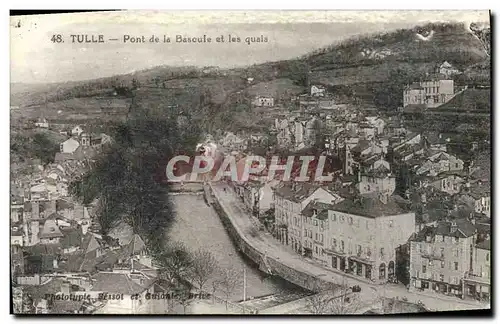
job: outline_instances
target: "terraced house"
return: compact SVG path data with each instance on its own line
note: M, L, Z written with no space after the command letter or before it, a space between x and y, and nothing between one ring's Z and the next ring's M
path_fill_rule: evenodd
M401 197L382 193L360 194L356 193L350 197L332 206L328 211L327 225L328 230L325 236L324 250L327 265L331 268L355 274L378 283L383 283L395 277L396 263L396 250L407 242L415 230L415 214L407 209L407 206Z
M282 243L293 247L297 252L302 253L304 227L302 215L302 211L311 201L315 200L319 202L330 203L335 203L344 199L326 188L316 186L312 184L302 182L300 183L283 183L278 186L274 193L276 229L276 236Z
M476 232L476 228L472 223L465 219L461 219L454 221L444 221L439 223L435 226L427 226L417 233L412 239L410 245L410 289L427 290L439 292L445 294L450 294L462 297L463 287L463 279L468 272L472 272L472 250L475 242Z

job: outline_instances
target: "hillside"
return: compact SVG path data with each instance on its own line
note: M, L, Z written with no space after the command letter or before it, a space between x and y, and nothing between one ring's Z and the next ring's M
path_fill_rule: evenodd
M490 113L491 104L490 97L491 93L490 89L467 89L457 95L447 103L442 105L437 108L440 111L444 111L446 110L453 111L484 112Z
M161 111L175 107L181 111L187 111L209 128L217 128L243 130L249 125L259 125L263 117L251 109L249 102L254 95L267 93L275 95L278 103L282 97L285 104L290 97L307 91L306 86L311 83L324 84L338 99L347 100L356 97L359 104L375 105L380 109L393 111L402 104L402 90L405 84L416 80L439 64L446 60L464 73L457 77L457 83L466 84L489 81L489 32L461 24L428 24L424 26L382 34L375 34L352 38L321 49L297 59L254 65L244 68L222 70L215 67L174 67L164 66L114 77L78 82L29 87L17 84L12 86L11 105L24 107L17 112L25 115L27 106L31 116L62 110L58 117L84 115L93 111L96 115L102 102L108 100L111 105L127 105L135 110L145 109ZM112 94L117 87L123 90L118 99ZM466 105L468 101L460 101L457 96L454 106ZM253 83L246 82L249 77L253 78Z

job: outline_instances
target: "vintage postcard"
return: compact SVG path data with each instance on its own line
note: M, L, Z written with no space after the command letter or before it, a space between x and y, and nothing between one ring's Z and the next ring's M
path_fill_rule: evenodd
M187 11L112 11L10 16L10 259L12 314L155 314L312 315L393 314L464 311L491 315L491 47L489 11Z

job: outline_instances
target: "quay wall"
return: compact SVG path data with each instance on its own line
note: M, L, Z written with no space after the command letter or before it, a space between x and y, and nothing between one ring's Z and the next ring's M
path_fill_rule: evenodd
M280 277L291 283L308 290L312 290L316 287L334 286L331 282L325 281L313 275L299 271L288 266L278 259L265 255L265 251L260 251L252 245L251 241L246 236L250 236L250 233L242 233L233 223L231 218L221 205L211 189L210 188L211 199L213 207L219 216L223 224L231 239L239 251L245 255L256 264L258 265L260 270L269 274Z

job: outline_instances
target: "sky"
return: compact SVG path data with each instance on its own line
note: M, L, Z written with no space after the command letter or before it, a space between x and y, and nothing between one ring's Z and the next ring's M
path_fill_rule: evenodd
M231 67L248 65L293 58L352 36L369 33L383 32L420 25L433 21L489 22L488 11L366 11L362 12L350 11L310 11L194 12L172 12L129 11L123 12L60 14L10 17L10 46L11 82L40 83L75 81L104 77L136 71L162 65L180 66L185 65ZM73 43L70 35L86 35L95 39L101 34L105 43ZM212 43L177 43L175 39L178 34L184 37L211 37ZM124 43L125 34L133 38L145 36L146 43ZM247 37L257 40L267 38L267 42L245 43ZM240 38L240 43L228 42L229 35ZM148 43L152 34L159 38L160 43ZM61 35L62 42L51 42L53 35ZM171 43L163 43L164 35L171 38ZM224 35L225 42L216 42L216 38Z

